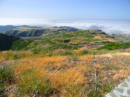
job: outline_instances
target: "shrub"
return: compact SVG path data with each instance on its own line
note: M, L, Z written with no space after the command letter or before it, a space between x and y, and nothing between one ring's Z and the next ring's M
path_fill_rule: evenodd
M8 66L3 66L3 68L0 68L0 80L7 81L8 79L8 81L12 79L14 72L12 68Z
M51 88L52 88L52 85L48 82L47 82L46 78L45 78L41 80L41 78L39 78L38 73L35 69L29 69L31 70L27 70L25 73L21 74L20 79L19 81L18 79L19 90L23 95L26 94L32 95L37 91L41 94L42 94L46 95Z
M13 54L14 56L13 51L10 50L5 53L7 54L3 54L3 58L4 56L6 61L7 60L13 59Z
M109 50L120 49L130 48L130 42L125 42L127 43L111 43L103 46L99 48L98 49L98 50L105 49Z
M98 90L97 91L93 90L92 89L88 95L88 97L102 97L102 93Z
M70 51L66 51L65 50L64 55L72 55L72 52Z
M40 52L40 50L36 49L34 49L33 52L35 54L39 54Z
M10 85L12 83L14 72L12 68L8 66L4 66L0 68L0 95L1 93L0 97L1 96L3 91L4 91L6 85ZM3 97L3 96L2 95L2 97Z
M109 85L103 85L104 90L105 92L109 92L114 88Z
M74 54L70 51L67 51L63 52L59 52L58 55L70 55Z
M14 53L13 59L20 59L21 57L21 55L17 53L15 55Z
M70 93L73 97L77 95L81 95L80 96L84 93L81 93L84 91L84 87L83 87L79 85L75 86L77 85L70 85L70 87L66 88L66 91Z
M81 50L81 55L84 55L89 53L89 51L87 50L83 50L82 52Z

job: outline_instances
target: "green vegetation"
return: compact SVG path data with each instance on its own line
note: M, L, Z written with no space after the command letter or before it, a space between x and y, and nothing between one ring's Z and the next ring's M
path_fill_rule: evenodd
M10 49L11 50L30 50L36 53L43 51L44 53L49 52L49 53L55 50L60 49L70 50L77 49L85 46L84 45L84 44L93 43L102 43L100 44L107 43L107 44L110 43L116 42L118 41L113 38L108 37L109 35L103 33L102 31L98 30L82 30L73 32L72 28L62 27L56 27L52 28L44 29L43 27L44 33L42 36L36 38L30 37L29 39L25 38L19 40L14 42L13 43ZM34 35L33 31L35 30L35 31L40 33L42 31L38 29L40 28L32 28L26 27L23 27L15 29L17 31L21 31L26 32L26 31L33 34ZM98 45L97 47L99 47ZM67 29L69 30L66 30ZM66 32L67 31L69 32ZM29 34L28 35L29 37Z
M8 50L10 49L13 42L19 40L20 38L16 36L10 36L3 34L0 33L0 49L1 51Z
M115 54L120 52L120 50L114 50L116 49L126 49L121 52L129 52L129 49L124 48L130 48L130 42L124 43L119 43L121 42L111 37L100 30L93 30L75 31L71 32L72 28L58 27L50 28L44 30L44 34L38 37L23 38L12 43L11 50L5 51L0 52L0 92L12 85L11 83L15 82L15 84L18 88L16 95L20 95L20 97L29 96L34 96L37 92L36 96L40 97L86 97L84 96L93 97L101 97L112 90L112 88L118 85L124 78L130 74L130 72L127 65L130 58L130 55L125 55L125 61L126 65L122 65L118 58L121 60L124 60L124 56L122 59L122 55L118 55L115 57L107 53L113 53ZM25 28L21 29L27 36L35 34L30 32L36 31L37 28ZM6 61L7 65L4 63ZM25 30L29 29L29 31ZM97 76L94 75L97 74ZM11 67L8 66L13 66Z
M106 85L103 85L104 89L105 92L109 92L114 88L108 84L104 84Z
M13 68L12 68L8 66L4 66L0 68L0 94L1 92L0 97L3 92L6 86L12 84L12 83L14 72Z
M34 49L33 52L35 54L39 54L41 50L37 49Z
M53 36L61 33L74 31L78 31L78 29L71 27L60 27L54 28L56 27L52 28L47 28L33 27L19 27L14 29L13 29L5 32L5 34L9 35L13 35L21 37L31 37L46 36Z
M84 91L84 87L83 87L79 85L75 86L76 85L71 85L70 87L66 88L66 91L70 93L73 97L79 94L83 94L81 95L85 94Z
M90 97L102 97L102 93L99 91L91 90L93 91L89 91L91 92L87 95Z
M13 59L20 59L21 57L22 56L18 53L16 53L13 55Z
M89 51L85 50L84 49L81 53L81 55L84 55L89 53Z
M53 51L57 49L77 49L77 47L73 47L69 45L56 43L51 41L52 40L48 40L47 43L49 43L51 46L46 49L42 50L45 52L48 52Z
M39 78L37 74L37 71L34 69L30 69L32 70L28 70L24 73L20 75L21 79L21 81L20 79L18 83L19 87L19 90L23 95L26 94L32 95L33 94L37 91L41 94L42 94L46 95L48 92L52 87L52 85L51 84L47 82L46 78L42 80L38 79Z
M25 39L27 40L22 39L14 42L13 43L11 47L11 50L21 50L25 48L27 46L32 42L33 42L33 39Z
M75 35L70 34L67 34L63 33L62 36L64 38L68 37L69 38L73 37Z
M67 55L73 55L72 51L66 51L62 52L58 52L58 55L64 55L62 56Z
M114 43L108 44L99 48L98 49L98 50L105 49L110 50L119 49L123 49L130 48L130 42L125 42L127 43Z

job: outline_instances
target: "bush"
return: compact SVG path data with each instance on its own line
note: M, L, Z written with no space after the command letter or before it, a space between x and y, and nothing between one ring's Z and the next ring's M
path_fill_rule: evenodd
M15 55L14 53L13 59L20 59L21 57L21 55L17 53Z
M84 55L89 53L89 51L87 50L83 50L82 52L81 50L81 55Z
M108 85L103 85L105 93L106 92L110 92L113 88L112 86Z
M11 80L13 76L14 72L12 68L8 66L3 66L3 68L0 68L0 80L7 81L7 80Z
M12 84L12 83L14 72L12 68L8 66L4 66L0 68L0 91L1 95L0 96L1 96L3 91L4 91L6 85L8 85Z
M70 51L66 51L65 50L64 55L71 55L74 54Z
M36 49L34 49L33 52L35 54L39 54L40 52L40 50Z
M99 48L98 49L98 50L105 49L109 50L120 49L130 48L130 42L125 42L127 43L111 43L103 46Z
M98 90L97 91L93 90L92 89L88 95L88 97L102 97L102 93Z
M58 55L70 55L74 54L70 51L67 51L63 52L59 52Z

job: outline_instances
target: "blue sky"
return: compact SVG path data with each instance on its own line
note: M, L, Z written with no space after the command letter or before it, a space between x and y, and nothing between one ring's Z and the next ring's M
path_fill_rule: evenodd
M123 22L125 26L127 24L129 27L130 25L130 0L0 0L0 25L10 25L8 24L17 25L38 25L43 26L47 25L52 26L59 26L61 25L68 26L66 25L71 26L77 27L77 24L79 24L79 28L83 28L85 29L85 25L87 30L91 26L100 26L100 28L105 24L109 26L122 26L122 24ZM84 27L80 27L80 25L83 25ZM129 33L128 30L127 33ZM126 28L121 28L124 29Z
M0 18L36 18L55 19L72 19L70 18L79 19L113 19L117 20L130 19L130 0L0 0Z

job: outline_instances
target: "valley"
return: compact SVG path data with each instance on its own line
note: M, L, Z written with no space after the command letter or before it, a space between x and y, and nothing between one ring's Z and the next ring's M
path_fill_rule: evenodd
M123 81L130 73L130 38L126 35L109 35L102 31L98 29L81 30L76 28L63 26L64 27L53 27L49 28L37 27L17 27L4 32L0 34L0 87L0 96L9 96L13 95L13 97L47 97L87 97L85 96L92 97L103 97Z

